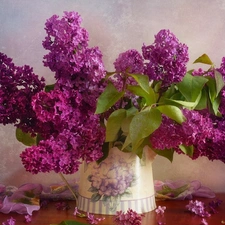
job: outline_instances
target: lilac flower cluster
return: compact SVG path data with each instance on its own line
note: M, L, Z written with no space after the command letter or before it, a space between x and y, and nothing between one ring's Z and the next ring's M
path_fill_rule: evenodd
M195 214L200 216L201 217L210 217L211 215L207 210L205 204L201 201L196 200L194 201L195 200L190 200L188 205L186 205L187 210L188 210Z
M135 78L129 77L127 73L132 73L143 74L144 70L144 60L140 53L136 50L135 49L131 49L119 54L118 58L115 60L114 65L116 72L116 74L112 77L114 78L110 78L111 81L117 89L119 91L126 91L124 96L122 104L121 101L117 107L118 107L122 106L124 109L130 100L135 105L137 105L136 100L137 102L137 96L136 96L129 91L127 91L126 92L127 85L137 85L137 82L133 79Z
M203 116L200 112L196 111L191 111L184 108L183 113L187 120L181 126L172 120L165 116L163 117L163 121L160 127L151 135L150 139L153 147L157 149L163 149L178 148L179 144L184 144L188 146L193 144L196 145L200 145L205 142L207 138L209 138L213 130L213 125L211 121L208 116Z
M182 79L186 73L186 65L188 61L188 47L184 44L180 43L173 33L168 30L161 30L155 37L155 42L151 45L147 46L143 45L142 50L142 56L136 49L131 49L125 52L119 54L118 58L114 62L116 73L112 79L110 79L119 91L126 90L127 84L128 85L135 85L137 84L135 80L127 75L127 73L132 73L143 74L148 75L151 81L162 81L162 90L166 89L173 83L177 83L182 80ZM137 103L138 97L128 91L125 92L122 104L121 101L119 107L125 108L130 102L137 107Z
M114 220L117 225L141 225L142 218L144 215L142 214L140 215L136 212L131 209L128 209L126 213L125 213L121 211L117 211L115 217L114 215Z
M36 117L31 105L31 101L33 96L44 88L45 84L44 82L44 78L39 79L38 76L33 73L33 69L26 65L20 67L14 65L11 58L9 58L4 54L0 52L0 121L3 125L10 124L14 124L25 132L29 132L33 134L39 126L38 125Z
M73 215L75 216L82 217L87 217L87 221L91 224L97 224L105 219L105 217L100 217L102 218L97 217L94 215L88 212L87 211L87 215L84 214L79 212L77 207L75 207Z
M182 80L182 79L186 73L186 65L189 59L188 54L188 47L184 44L180 43L176 36L168 30L163 29L155 36L155 40L153 44L148 46L143 45L142 50L144 59L149 61L145 65L145 74L147 74L151 80L162 81L162 86L167 87L172 83L176 83Z
M73 173L77 171L81 162L80 158L89 162L97 160L102 156L102 145L104 141L105 134L105 130L100 124L100 116L94 114L96 107L96 103L97 99L104 87L102 83L102 79L105 75L105 71L102 60L102 54L98 48L88 48L88 35L86 30L80 27L81 20L79 14L72 12L65 12L65 15L60 19L54 15L47 21L46 26L47 36L43 44L46 49L51 51L44 58L44 65L49 67L55 74L56 82L53 90L49 92L39 92L33 98L31 103L34 111L43 128L40 132L42 139L37 146L33 146L26 149L21 155L22 161L27 171L34 173L54 171L69 174Z
M144 71L144 60L140 53L136 50L134 49L132 49L125 52L119 54L118 58L115 60L114 65L117 73L126 73L124 72L131 73L138 73L142 74Z
M47 33L47 35L43 43L44 48L50 51L49 54L44 56L44 65L48 67L53 71L57 73L54 75L58 78L67 74L72 74L80 71L84 64L85 52L84 52L88 45L88 33L85 29L81 27L81 19L77 12L65 12L65 15L60 20L57 15L53 15L52 17L48 19L45 25L45 29Z
M123 97L103 115L95 114L98 98L105 88L107 78L102 59L102 54L98 47L89 48L88 43L88 32L81 25L81 18L77 12L65 12L61 19L57 14L48 19L45 25L47 35L42 46L49 52L44 57L43 64L55 73L55 82L53 90L48 92L44 91L44 78L38 79L29 66L18 67L13 64L11 59L0 52L0 124L13 123L24 131L34 135L38 134L38 141L37 145L25 149L21 154L22 162L27 171L34 173L54 171L69 174L76 172L82 160L89 162L98 160L103 155L102 148L105 138L105 127L101 126L102 120L107 118L112 111L119 108L128 108L132 105L140 111L146 102L157 107L164 93L173 84L180 82L186 73L186 65L188 61L188 47L180 42L170 30L161 30L155 37L154 43L148 46L143 45L141 55L135 48L121 53L114 62L115 72L114 76L109 79L119 91L126 91ZM194 146L193 159L202 156L206 156L211 160L218 159L225 162L225 153L224 149L225 143L225 90L223 88L219 110L223 117L215 117L205 111L183 110L186 120L181 126L165 116L159 128L151 135L150 140L153 148L161 150L174 148L180 154L179 145ZM93 175L91 181L93 186L100 190L98 194L112 196L120 195L131 185L133 177L128 171L124 176L125 180L113 176L118 173L119 166L114 166L111 170L111 175L106 175L105 180ZM139 95L151 98L142 89L141 85L134 88L134 94L130 92L128 86L137 86L137 81L131 77L130 73L141 75L146 74L150 79L150 84L155 92L156 102L142 100ZM215 69L210 72L205 72L201 69L193 72L193 75L213 76ZM225 56L220 67L216 70L220 72L225 80ZM160 83L157 88L153 85Z
M218 199L216 200L214 200L208 203L208 205L204 204L202 201L196 200L190 200L188 204L186 205L186 209L195 214L199 216L204 218L205 217L209 217L213 214L217 213L217 208L221 205L222 201ZM202 221L203 224L207 224L207 221L205 220Z
M9 219L6 220L8 221L3 222L2 225L15 225L16 224L16 220L12 217Z

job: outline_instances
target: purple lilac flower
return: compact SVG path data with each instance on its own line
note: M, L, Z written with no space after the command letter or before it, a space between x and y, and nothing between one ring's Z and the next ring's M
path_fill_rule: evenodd
M225 148L224 150L225 142L225 125L224 116L220 118L212 115L209 117L211 120L212 125L213 123L213 128L211 131L211 135L206 138L205 142L200 142L198 143L194 146L195 148L194 156L195 158L199 156L205 156L210 160L220 160L223 162L225 162ZM203 115L206 117L204 114Z
M11 58L8 58L4 53L0 53L0 113L0 122L4 125L11 123L20 128L25 132L35 133L36 129L38 129L38 125L35 113L32 109L30 102L33 96L44 88L44 78L39 79L38 76L33 73L33 69L26 65L21 67L15 66Z
M114 65L117 73L137 73L142 74L144 71L144 60L140 53L136 50L134 49L130 49L132 50L127 50L126 52L120 53L117 59L115 60Z
M158 81L162 81L162 87L166 87L173 83L176 83L182 80L182 79L186 73L186 65L189 59L188 54L188 47L184 44L180 43L176 36L168 30L163 29L155 36L155 40L153 44L148 46L143 45L142 50L144 59L149 61L145 65L145 74L147 74L151 80Z
M224 58L223 56L222 61L220 65L220 68L216 69L222 74L224 81L225 79L225 56Z
M217 208L222 204L222 200L218 199L214 200L210 202L209 203L208 205L210 213L213 214L217 213Z
M80 26L81 22L80 16L75 12L64 12L64 15L61 20L57 15L53 15L52 17L47 20L45 29L48 34L43 42L43 47L51 52L44 56L44 65L48 67L53 71L56 72L55 76L56 80L65 74L72 74L80 71L84 64L85 52L84 52L87 47L88 43L88 33L85 29Z
M221 92L221 99L219 107L219 110L222 115L225 116L225 89L222 89Z
M2 225L15 225L16 224L16 220L12 217L9 219L6 220L8 221L3 222Z
M51 52L45 58L45 65L50 67L50 69L56 73L56 82L53 90L49 92L38 92L32 99L32 105L37 117L44 128L40 133L43 140L40 141L39 145L28 148L21 154L22 161L27 171L34 173L54 171L69 174L77 171L82 159L88 162L95 161L102 157L102 147L105 137L105 130L100 124L100 115L95 115L96 105L97 99L104 88L102 81L105 75L105 71L100 50L97 47L93 48L88 48L87 43L87 33L80 25L81 20L77 13L65 13L64 17L60 20L56 15L49 19L46 24L47 37L43 44Z
M191 211L193 213L202 217L210 217L211 215L211 214L207 212L205 204L201 201L196 200L194 201L195 200L190 200L188 205L186 205L187 210Z
M213 70L204 71L202 68L199 68L194 70L192 72L193 77L194 76L209 76L214 77L215 71Z
M116 72L112 79L110 76L110 80L114 85L118 91L126 90L127 85L137 85L137 82L131 77L126 74L128 73L139 74L143 74L144 70L144 60L140 53L136 50L132 49L119 54L118 58L115 60L114 65ZM134 105L138 105L137 104L136 102L137 98L135 95L128 91L126 91L126 92L123 99L124 101L122 105L123 109L128 103L127 101L126 103L126 99L132 101Z
M186 116L186 121L180 125L176 123L172 120L167 117L164 117L161 126L151 135L150 140L152 144L153 148L159 149L160 150L174 148L178 148L179 145L183 144L188 146L192 145L196 145L198 146L205 142L208 137L211 137L211 133L213 130L213 124L209 117L205 116L205 117L197 111L192 111L185 109L183 111L185 118ZM196 149L194 158L198 157L201 153L196 151L199 149Z
M70 208L69 204L65 202L59 202L55 204L57 210L69 210Z
M166 117L164 117L161 126L151 135L150 140L152 144L153 148L161 150L165 149L169 149L174 148L178 153L182 153L179 149L179 145L183 144L187 146L193 145L194 151L192 158L193 160L201 156L206 156L210 160L220 160L225 163L225 153L224 149L225 143L225 122L223 117L221 118L210 116L209 112L201 111L190 111L186 109L183 112L187 120L181 125L178 124Z
M117 225L125 225L123 224L130 225L141 225L142 218L144 215L142 214L140 215L136 212L131 209L128 209L126 213L125 213L121 211L117 211L115 217L114 215L114 220Z

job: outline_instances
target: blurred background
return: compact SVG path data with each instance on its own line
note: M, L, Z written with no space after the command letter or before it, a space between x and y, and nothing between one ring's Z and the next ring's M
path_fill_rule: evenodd
M215 65L219 67L222 57L225 56L225 0L166 0L78 0L16 0L0 0L0 51L12 58L15 65L21 66L25 64L32 66L36 74L44 77L49 85L54 81L53 74L49 69L43 66L42 59L46 52L41 45L45 35L44 25L46 20L54 14L62 16L64 11L77 11L83 19L82 26L88 30L90 39L89 46L99 46L104 56L103 59L107 70L112 71L114 61L120 52L133 48L140 50L144 42L147 45L152 44L154 40L154 36L160 29L170 29L178 38L183 43L188 44L190 60L188 67L193 68L192 63L194 60L204 53L208 54ZM168 180L183 180L187 181L198 180L204 185L216 192L225 192L225 164L219 161L210 161L206 158L200 158L196 160L192 160L184 155L175 155L173 163L161 157L157 156L153 164L154 179L163 181ZM0 125L0 184L17 186L29 182L46 184L61 182L59 175L53 173L33 175L25 171L19 157L20 153L24 150L25 146L17 141L15 137L15 128L11 125L4 126ZM79 174L65 176L69 179L79 179Z

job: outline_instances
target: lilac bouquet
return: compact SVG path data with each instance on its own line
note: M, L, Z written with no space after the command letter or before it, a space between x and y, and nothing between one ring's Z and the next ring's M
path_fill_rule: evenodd
M14 65L11 58L7 57L4 53L0 53L0 122L4 125L11 123L16 126L17 139L28 146L20 156L26 170L33 173L54 171L69 174L76 172L83 160L87 162L99 161L107 157L108 151L111 147L116 146L122 151L131 151L142 157L143 146L148 145L158 154L166 157L172 161L174 152L183 153L194 159L200 156L205 156L212 160L220 160L225 162L225 90L224 86L225 72L225 58L223 58L220 67L217 69L205 53L194 62L209 65L208 70L199 69L187 71L188 55L188 47L180 42L172 32L164 29L159 31L151 45L142 45L142 51L131 49L120 54L114 63L115 72L107 72L103 65L102 54L98 47L88 47L88 32L81 25L81 18L77 12L65 12L62 19L55 15L48 19L44 26L47 34L42 46L49 52L44 57L43 64L55 73L55 83L51 85L46 85L44 79L37 76L29 66L18 67Z

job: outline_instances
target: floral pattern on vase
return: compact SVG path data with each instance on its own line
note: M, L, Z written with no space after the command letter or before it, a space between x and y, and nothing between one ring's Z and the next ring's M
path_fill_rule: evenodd
M126 196L132 197L132 193L129 187L136 185L137 178L134 171L134 167L135 163L134 161L128 162L124 159L116 155L112 155L95 167L91 175L89 175L88 179L91 183L91 186L88 191L92 192L91 201L95 202L96 201L102 200L104 205L110 208L110 210L115 211L116 207L120 203L121 197Z
M98 214L115 215L116 211L126 211L131 208L139 213L149 212L155 209L155 194L152 170L152 163L155 156L151 149L144 150L144 157L141 159L136 155L130 152L123 152L115 147L110 149L108 157L100 163L92 162L88 164L83 163L80 172L80 178L78 202L78 209L84 211Z

